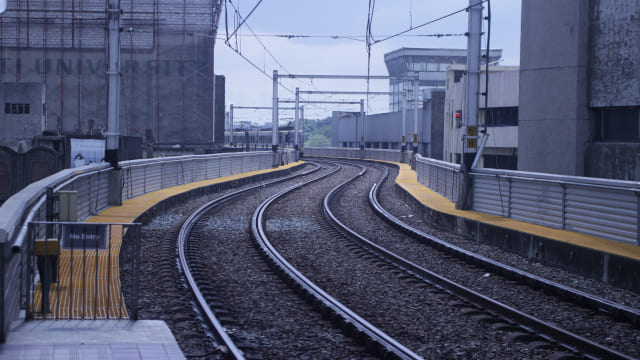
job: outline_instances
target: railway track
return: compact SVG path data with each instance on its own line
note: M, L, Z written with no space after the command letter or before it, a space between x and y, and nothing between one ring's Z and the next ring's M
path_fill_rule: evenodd
M165 236L180 235L187 244L183 257L197 265L182 264L182 269L195 270L195 281L199 285L204 307L188 320L192 330L187 337L210 338L211 348L207 350L184 351L188 358L363 358L374 356L384 358L473 358L484 357L507 358L629 358L625 354L585 339L588 345L567 341L568 331L536 328L522 311L502 315L496 301L485 303L476 298L485 296L472 289L468 292L448 288L448 282L427 276L419 261L405 259L402 267L376 247L387 247L400 254L402 249L420 259L426 253L436 253L449 272L466 271L478 282L504 276L517 297L524 283L528 288L537 277L517 269L509 276L509 268L495 260L485 259L441 240L428 247L422 242L440 240L400 221L401 216L385 210L377 196L385 171L378 166L344 165L342 170L329 178L303 186L295 179L284 180L272 185L264 184L220 196L203 206L204 200L177 215L170 229L163 228ZM634 309L611 301L595 302L599 298L582 291L582 312L626 322L627 334L636 335ZM175 277L178 290L184 293L189 280L182 281L182 273L162 264L159 275L166 280ZM206 318L208 311L215 317L202 333L194 335L193 324ZM354 229L336 228L324 219L332 217L335 211L337 220ZM365 246L352 240L364 234L377 244ZM169 325L176 334L189 316L179 315L184 320ZM168 241L158 249L168 253L177 246ZM326 173L335 166L325 162L320 172ZM179 300L173 299L172 312L191 311L177 309ZM212 329L217 327L222 333L214 337ZM574 298L581 291L573 291L568 298ZM552 321L547 323L552 328L560 328ZM378 219L380 215L386 216L386 223ZM182 293L182 303L189 302ZM187 222L185 214L193 214ZM469 271L469 262L476 268ZM557 291L541 287L550 293Z
M251 245L252 241L247 237L240 243L238 238L227 244L217 241L214 249L208 248L205 253L214 258L229 260L229 252L241 250L242 256L233 256L234 271L225 266L225 275L217 281L210 281L211 277L217 278L209 266L202 265L202 237L220 237L202 225L203 220L223 212L227 216L244 218L253 207L242 204L240 213L230 209L226 206L246 193L267 187L261 185L221 197L203 206L186 220L180 233L179 243L181 263L191 289L199 305L200 311L215 332L225 351L231 358L318 358L314 354L322 354L319 358L366 358L372 352L386 358L398 358L407 359L416 358L403 353L393 357L389 353L389 338L384 346L380 346L367 335L362 335L349 325L353 317L347 319L334 313L314 311L311 305L318 305L313 299L307 299L310 304L305 304L300 297L282 286L282 281L275 277L266 262L258 261L259 248ZM269 334L255 325L256 317L245 318L241 313L252 310L245 305L238 306L247 310L238 311L237 302L231 306L228 293L237 293L236 300L249 301L256 307L252 315L259 311L260 322L270 322ZM331 324L322 318L322 314L348 331L362 346L356 346L357 342L338 334ZM340 337L341 341L322 342L317 338L333 333L332 338ZM238 263L242 261L244 269L251 268L254 273L258 270L258 277L238 270ZM291 322L296 324L294 331L288 335L289 343L283 344L284 334L291 331ZM225 327L217 318L221 312L228 319ZM334 170L320 177L304 181L312 182L333 174ZM277 253L266 252L266 258L272 259L278 257ZM224 289L214 284L226 281ZM234 286L232 290L230 284L244 283L246 286ZM261 217L254 214L253 224ZM265 207L269 199L255 211ZM359 324L358 331L367 326ZM299 338L309 338L305 343ZM395 344L395 348L401 348L400 344ZM269 283L264 282L265 277L269 279ZM281 194L277 192L271 199ZM272 314L279 311L277 317ZM254 198L262 198L262 194ZM286 315L282 309L287 309Z
M619 304L529 273L473 253L426 234L404 223L383 208L377 198L381 183L387 176L387 169L383 168L382 175L372 187L368 195L369 204L378 216L382 216L390 224L408 234L415 240L427 244L441 251L438 261L453 256L466 262L466 267L446 261L435 266L440 271L447 267L447 274L479 274L484 281L488 276L496 280L490 286L494 288L513 288L516 280L519 290L510 295L500 291L489 292L493 297L509 303L503 304L481 294L487 288L487 284L473 289L478 277L467 283L470 287L461 286L406 260L399 260L400 266L415 274L419 274L484 308L525 327L524 333L531 332L527 329L534 329L541 337L563 343L569 350L577 349L587 356L603 358L633 358L639 353L635 344L638 334L637 328L639 310ZM411 244L404 249L399 246L401 236L397 236L387 228L375 228L367 232L372 235L384 233L384 239L379 242L403 254L424 254L423 248L419 251ZM327 210L333 222L339 224L349 236L356 239L380 256L396 263L395 256L382 249L376 244L367 244L367 240L342 224ZM536 306L541 307L556 308L553 318L546 313L539 315L548 317L546 322L517 309L524 309L528 312L538 314L531 306L535 299L541 299ZM594 325L606 329L605 337L593 332ZM433 263L424 262L419 255L412 258L428 267L433 267ZM522 301L511 301L512 298L529 299L524 306ZM360 194L350 189L354 198L358 198ZM540 290L553 296L539 296ZM584 326L575 326L574 322L584 322ZM570 302L580 307L567 306L565 302ZM596 322L587 318L596 317ZM368 229L360 228L365 234ZM525 286L530 291L522 291ZM611 338L619 339L612 343ZM592 330L584 332L585 327ZM393 245L389 240L393 238Z

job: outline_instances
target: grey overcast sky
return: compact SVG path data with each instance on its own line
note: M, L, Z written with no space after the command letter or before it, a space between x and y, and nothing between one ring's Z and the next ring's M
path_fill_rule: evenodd
M231 38L228 42L253 63L255 67L240 56L224 42L227 26L230 34L238 22L234 8L228 4L226 17L222 12L215 52L215 73L226 76L226 111L230 106L272 106L272 81L259 71L256 67L270 75L276 69L281 74L334 74L365 75L367 71L367 55L365 39L369 0L263 0L238 32L238 36ZM468 7L468 0L376 0L371 31L375 41ZM387 75L383 54L403 47L444 48L466 48L466 37L462 36L467 30L467 12L463 11L455 15L391 39L374 44L371 48L371 75ZM503 49L503 65L519 65L521 0L491 0L491 49ZM294 95L287 90L342 90L367 91L366 81L346 80L304 80L282 79L279 94L280 98L294 99ZM359 111L359 105L305 105L305 117L314 119L329 116L332 110ZM271 112L263 110L239 110L234 112L234 119L263 123L271 120ZM367 113L379 113L388 111L388 96L368 96ZM255 0L232 0L233 4L245 18L259 1ZM306 95L307 99L320 100L342 100L356 101L367 96L321 95ZM369 86L370 91L388 91L388 80L371 80ZM293 112L281 111L281 122L293 118ZM483 21L483 32L487 30L487 22ZM440 38L431 35L446 34ZM485 2L484 13L486 17L487 7ZM261 44L252 34L258 35ZM483 37L483 49L487 40Z

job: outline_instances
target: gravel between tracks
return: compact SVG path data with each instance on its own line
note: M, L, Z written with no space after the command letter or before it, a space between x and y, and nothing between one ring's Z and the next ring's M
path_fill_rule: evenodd
M609 317L558 299L501 277L466 263L415 241L389 226L386 222L380 221L369 207L366 197L371 186L379 179L381 172L371 168L363 180L354 184L341 193L340 206L335 208L335 213L342 221L367 238L421 266L425 267L454 281L525 312L622 352L634 356L640 355L640 331L631 325L614 321ZM476 243L472 250L469 246L460 246L511 265L528 270L533 267L536 274L557 281L559 277L572 286L582 283L584 292L595 293L587 286L598 286L598 293L606 293L611 286L570 274L557 275L558 270L532 264L515 255L502 252L498 254L495 248ZM457 236L444 232L434 234L434 230L413 220L412 225L418 224L423 231L431 233L448 242L466 245L467 241L453 241ZM393 207L397 217L398 210L392 204L400 207L404 204L386 193L391 187L383 188L384 198L383 206L389 209ZM623 295L622 300L636 295L616 289L615 293ZM358 220L352 216L354 211L361 215ZM404 218L417 218L417 216L410 217L405 211Z
M301 189L276 202L267 212L272 221L277 218L281 223L292 224L312 222L326 231L303 234L298 226L285 226L268 229L270 239L279 251L299 270L327 292L388 334L425 358L547 358L551 352L542 348L529 348L525 345L510 339L511 332L476 319L477 310L437 288L422 284L416 285L415 280L398 271L375 260L370 254L328 230L319 211L322 198L337 183L327 181L318 184L311 189ZM360 215L358 209L351 208L350 213ZM304 206L291 206L291 204L304 204Z
M473 319L475 315L450 297L424 288L396 289L395 285L407 283L407 279L400 279L382 265L352 265L354 257L365 258L369 256L356 247L335 243L337 237L318 222L323 217L317 211L304 215L309 207L318 205L316 199L307 194L285 203L278 203L273 211L280 215L267 223L267 230L289 238L280 238L283 252L293 252L286 257L306 271L321 277L328 273L341 275L318 282L330 293L336 292L352 300L355 311L364 312L379 307L381 315L373 320L387 326L401 336L411 333L413 349L427 358L515 358L545 357L549 353L540 349L532 350L509 339L509 331L497 329L489 323L483 324ZM185 202L157 216L143 229L140 314L140 319L161 319L167 322L186 356L191 359L221 359L222 354L210 337L191 308L190 298L175 267L175 238L180 225L188 215L202 204L226 193L222 192ZM554 268L546 267L522 257L432 227L422 221L410 207L399 198L393 184L397 170L391 167L390 178L381 191L381 204L396 216L410 225L458 246L535 274L632 307L640 307L640 295L622 290L592 279L588 279ZM228 232L229 237L244 230L248 219L239 219L224 213L209 220L208 227ZM360 205L340 200L351 213L361 214ZM325 340L343 345L348 342L339 335L325 335ZM245 334L245 339L261 345L262 338ZM485 273L473 275L476 282L483 282ZM310 358L329 358L316 351ZM337 257L333 260L318 260L329 254ZM391 315L397 309L403 309L403 315ZM284 290L276 286L271 292L278 293ZM298 322L290 322L290 328L295 329ZM214 247L214 242L206 240L207 246ZM345 345L348 351L361 351ZM264 282L274 276L265 274ZM126 271L123 275L123 284L127 281ZM305 351L300 351L299 356L304 357ZM386 299L395 299L385 305ZM168 262L174 270L166 266Z
M264 262L249 243L247 229L249 218L258 203L271 194L301 180L297 179L266 190L262 190L203 221L199 237L202 256L211 271L212 286L221 295L216 302L217 314L233 338L241 340L239 345L254 358L275 359L293 358L300 359L365 359L370 356L365 349L359 346L316 314L313 321L303 315L312 311L311 307L295 297L274 273L265 268ZM178 231L185 219L202 205L231 191L229 190L180 203L156 217L143 227L140 299L140 319L160 319L166 321L187 359L224 359L224 354L203 325L194 309L190 295L177 269L175 245ZM122 274L123 284L130 280L130 274L125 270ZM312 333L305 330L316 326L316 332ZM317 331L319 323L323 330ZM235 211L244 211L243 216Z

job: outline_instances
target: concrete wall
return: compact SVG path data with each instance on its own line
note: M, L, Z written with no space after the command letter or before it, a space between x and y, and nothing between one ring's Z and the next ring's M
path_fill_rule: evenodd
M589 1L579 0L559 0L551 1L523 0L522 5L519 127L518 134L518 170L573 175L583 175L585 151L588 145L590 133L590 123L587 105L588 77L587 73L588 65Z
M431 124L430 131L431 135L430 148L430 157L437 160L443 160L444 134L444 115L445 95L445 91L441 90L434 90L431 93L430 109L431 107Z
M43 113L43 105L45 102L45 89L42 83L18 82L0 83L0 99L2 99L2 103L0 103L0 144L16 149L19 141L27 141L30 145L32 137L41 135L44 128L46 114ZM29 104L29 113L14 114L5 112L5 104L19 104L23 106L23 110L25 104Z
M167 49L133 52L123 49L121 70L120 131L122 135L145 136L145 129L151 129L156 143L181 144L209 143L211 139L211 80L195 73L195 68L202 68L204 73L209 66L210 52L205 49L192 46L170 46L167 44L182 41L182 36L167 35L163 36ZM51 49L5 49L5 66L0 68L0 78L43 83L47 90L47 118L46 129L57 132L59 128L64 132L89 132L89 119L94 121L94 129L106 127L106 82L104 60L104 50L80 49L55 50ZM208 40L199 38L190 38L191 42ZM216 92L224 98L224 90Z
M120 5L122 10L121 27L126 31L120 33L121 50L120 67L121 73L120 134L131 136L145 136L146 130L150 130L156 144L210 144L213 132L212 111L213 90L212 83L212 20L213 8L208 0L160 0L142 3L129 0L123 0ZM104 16L105 2L49 2L37 12L38 21L23 21L39 2L16 2L2 15L3 21L0 36L0 82L33 82L45 84L47 94L48 114L46 129L68 133L88 132L89 119L93 121L94 129L106 127L105 24ZM224 123L224 81L218 81L217 97L221 110L216 117L220 124L216 126L222 134ZM217 138L222 143L223 135Z
M640 154L640 144L636 144L628 143L624 144L618 143L592 143L587 150L587 160L585 164L585 176L625 180L640 180L637 176L638 166L638 154Z
M640 2L636 1L608 0L592 0L592 8L590 22L591 59L590 68L590 106L595 107L628 106L638 106L640 102L640 36Z
M365 120L364 133L366 147L383 148L387 145L391 148L399 150L403 132L402 119L402 112L387 113L368 115ZM332 120L332 147L358 147L360 141L359 137L361 122L359 114L352 113L334 112ZM431 120L432 106L433 100L425 101L426 106L422 109L418 109L418 151L423 155L428 156L433 130ZM407 149L411 149L411 143L415 125L413 109L406 111L405 130ZM442 99L437 99L433 106L442 108Z

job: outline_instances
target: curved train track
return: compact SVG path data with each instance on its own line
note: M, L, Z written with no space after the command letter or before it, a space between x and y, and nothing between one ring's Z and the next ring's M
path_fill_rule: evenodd
M501 302L426 268L428 264L402 257L399 248L411 240L414 244L405 248L408 252L437 251L444 260L453 259L449 267L472 266L471 272L491 272L491 277L508 279L506 284L519 289L525 285L534 292L540 290L610 319L612 324L623 321L629 334L637 335L638 310L556 283L462 249L407 225L381 205L377 195L388 174L387 166L365 164L345 165L342 171L332 163L324 162L322 176L303 173L304 182L290 178L230 193L202 206L186 220L180 230L179 243L181 267L200 307L199 314L207 323L220 356L237 358L288 357L309 358L366 357L372 354L382 358L485 357L580 358L634 358L635 347L625 354L625 341L611 347L599 344L598 339L574 334L554 321L540 320L515 307ZM277 342L256 330L247 330L228 294L235 293L230 284L245 281L216 277L228 264L215 260L202 263L202 258L226 258L236 262L237 253L244 253L252 263L230 271L240 275L249 267L264 272L236 296L246 302L259 302L243 309L254 317L253 308L283 301L275 311L285 308L304 313L300 319L291 321L266 317L275 330L283 320L285 331L318 333L298 336L314 342L325 336L336 349L324 350L301 341L297 346ZM233 216L235 210L226 210L232 203L243 211L242 243L234 237L232 245L222 245L216 238L238 233L238 227L220 235L211 235L212 229L221 227L214 219ZM365 227L381 236L379 216L386 220L383 241L367 239ZM372 208L366 211L351 198L364 197ZM270 298L253 297L260 292L271 294ZM357 218L365 218L364 225L354 226ZM315 330L306 330L307 322L314 322ZM342 335L334 334L336 325L342 329ZM328 327L321 319L330 320L333 325ZM283 281L289 286L269 284ZM267 345L276 351L265 353ZM303 297L307 305L298 304ZM389 242L401 236L406 239ZM189 279L190 271L197 274Z

